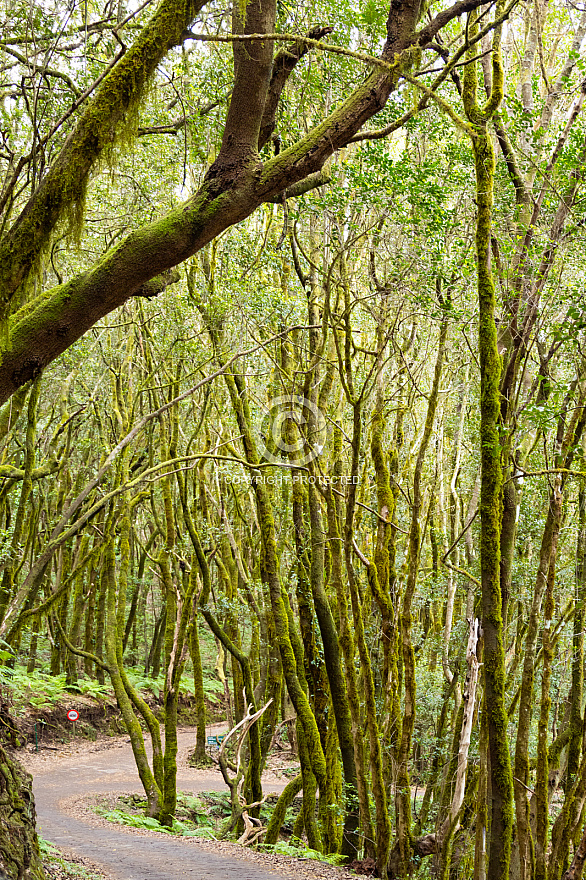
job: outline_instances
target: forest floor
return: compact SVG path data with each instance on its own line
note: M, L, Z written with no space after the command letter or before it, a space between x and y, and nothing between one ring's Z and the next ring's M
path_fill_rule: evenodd
M19 758L32 774L39 830L42 838L57 846L62 853L88 869L86 876L96 869L109 880L175 880L184 876L196 880L275 880L279 877L294 877L300 880L342 880L356 875L349 871L319 862L253 851L229 842L178 837L151 831L116 826L96 814L92 808L100 800L108 802L121 793L142 792L128 737L101 737L95 743L77 739L56 750L42 747L39 752L20 753ZM188 757L193 748L195 735L192 728L179 731L178 790L192 792L227 790L216 767L196 769L189 766ZM264 793L281 791L288 780L281 769L267 771L263 777ZM54 878L80 876L57 868L50 874ZM287 761L283 755L271 763L281 766ZM208 733L221 732L226 726L216 725Z

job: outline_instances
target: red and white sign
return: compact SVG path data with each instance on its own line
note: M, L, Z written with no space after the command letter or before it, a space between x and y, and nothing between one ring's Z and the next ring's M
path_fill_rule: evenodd
M67 712L67 718L71 721L73 722L78 720L79 718L79 714L77 710L73 709L72 709Z

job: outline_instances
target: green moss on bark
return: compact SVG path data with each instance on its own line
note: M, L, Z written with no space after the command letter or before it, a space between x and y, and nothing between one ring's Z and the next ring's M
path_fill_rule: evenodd
M27 276L46 247L55 228L62 220L68 220L75 226L79 225L90 172L108 148L112 147L130 113L134 111L159 62L172 47L180 43L182 34L204 3L197 0L182 0L178 2L162 0L157 10L134 44L106 76L93 99L86 107L74 129L67 139L59 156L29 202L0 245L0 301L5 315L11 298Z
M0 867L10 880L45 880L39 850L39 845L35 825L36 818L31 778L16 760L10 757L0 745Z
M277 842L280 829L284 821L287 809L291 806L296 795L301 791L302 785L302 777L300 773L289 782L281 794L274 809L267 827L267 832L264 839L264 843L271 845Z
M500 578L500 556L503 483L499 431L500 398L499 383L501 370L495 321L495 293L490 256L495 156L487 125L503 97L503 71L500 50L500 31L497 27L493 39L492 66L492 91L484 105L478 105L477 63L469 52L464 76L463 99L465 112L471 125L470 132L475 163L477 212L476 231L477 284L479 308L479 356L481 373L480 432L481 454L481 490L480 507L481 529L481 568L484 681L485 688L484 709L487 724L492 808L489 815L490 829L487 880L508 877L509 871L513 822L513 782L508 743L508 721L504 703L505 678L502 609ZM470 35L477 33L476 14L472 13L470 25ZM500 15L502 4L497 3L494 16Z

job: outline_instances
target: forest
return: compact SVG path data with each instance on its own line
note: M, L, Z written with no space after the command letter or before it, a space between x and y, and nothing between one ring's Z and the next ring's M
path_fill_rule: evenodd
M371 862L378 877L501 880L579 880L586 862L586 734L584 664L586 577L586 340L584 228L586 9L573 0L392 0L239 1L231 7L215 0L0 1L0 684L19 674L65 675L68 688L90 679L114 691L152 818L171 828L177 807L177 720L180 679L191 677L196 701L195 760L206 761L206 721L200 640L212 638L234 749L221 749L220 766L232 801L228 837L252 828L257 846L277 843L288 806L303 797L293 835L321 854ZM0 865L10 880L26 876L4 808L26 827L13 754L0 744ZM299 772L284 789L259 836L263 771L276 731L286 729L298 752ZM135 672L163 681L162 709L157 715L133 682ZM25 869L41 879L34 843Z

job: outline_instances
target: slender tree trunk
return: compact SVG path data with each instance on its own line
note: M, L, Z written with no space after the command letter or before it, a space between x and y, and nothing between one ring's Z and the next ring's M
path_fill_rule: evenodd
M551 494L541 548L539 565L524 646L524 660L519 709L515 757L515 779L514 783L517 826L517 844L519 853L520 873L521 880L526 880L529 876L530 843L529 838L529 806L527 792L529 781L529 739L533 705L533 691L535 656L540 609L548 579L548 573L561 522L561 501L560 482L558 477L556 492Z
M147 796L149 816L159 818L162 806L162 792L149 765L140 724L132 708L131 702L126 691L118 663L118 643L116 600L117 588L115 572L115 558L113 544L111 540L106 546L104 562L108 586L107 601L107 618L105 632L105 642L106 656L113 688L128 731L135 760L140 778Z
M544 608L544 624L542 632L543 667L541 689L540 714L538 726L537 764L535 791L536 830L535 837L535 865L534 880L547 880L547 852L549 833L549 779L548 756L548 726L551 704L550 687L553 656L552 632L553 618L555 608L554 595L554 586L558 537L559 531L555 536L550 559Z
M362 418L360 401L353 404L353 426L351 479L347 501L344 540L346 572L350 588L351 605L357 644L362 670L364 689L366 721L370 751L371 780L376 812L376 858L378 871L383 880L387 879L391 837L391 830L387 799L383 773L382 750L376 707L376 696L371 661L365 636L360 596L352 558L356 485L355 480L358 474L361 428ZM374 563L367 564L367 572L373 594L378 591L377 574Z
M330 490L328 497L328 534L331 556L331 582L337 596L340 625L340 644L344 657L348 701L351 716L354 759L362 836L366 857L374 858L375 852L366 774L363 733L355 665L355 646L348 615L348 604L342 576L342 540L340 532L341 514L341 504ZM342 434L337 428L334 439L335 455L341 453ZM333 466L333 476L339 475L342 464L338 455Z
M500 53L500 28L493 35L492 62L492 85L489 97L481 108L478 103L478 68L469 51L464 77L463 104L470 124L468 131L471 138L475 164L477 216L475 233L479 311L479 355L481 378L480 426L481 472L480 507L481 531L481 574L484 689L484 710L486 717L490 766L490 801L487 880L504 880L509 872L513 819L513 784L508 742L507 717L504 701L505 676L501 587L500 583L502 479L501 451L499 435L500 393L499 388L500 366L495 319L495 291L491 268L491 229L495 160L491 137L487 130L487 124L503 97L503 71ZM471 13L471 33L477 33L476 13ZM497 4L495 15L499 14L502 5Z
M398 813L397 840L399 852L399 871L406 876L410 869L412 846L411 792L410 788L408 764L411 751L416 712L415 657L411 634L412 622L412 604L417 583L421 546L422 486L423 466L427 449L432 433L438 400L438 394L448 327L447 317L443 317L441 327L432 388L429 396L424 429L415 465L413 481L413 496L409 537L407 577L401 610L401 641L404 677L404 706L402 732L397 758L397 799ZM440 305L445 306L440 293Z
M189 645L192 662L193 672L195 709L197 721L195 750L193 756L196 763L203 763L206 759L206 711L203 678L203 673L199 641L197 601L194 597L193 602L194 606ZM195 557L192 557L192 577L196 569Z
M578 500L579 516L579 526L576 557L575 606L573 624L572 653L572 679L570 701L570 741L568 749L568 758L566 790L570 789L575 780L581 757L583 721L584 635L586 588L586 483L581 481Z

